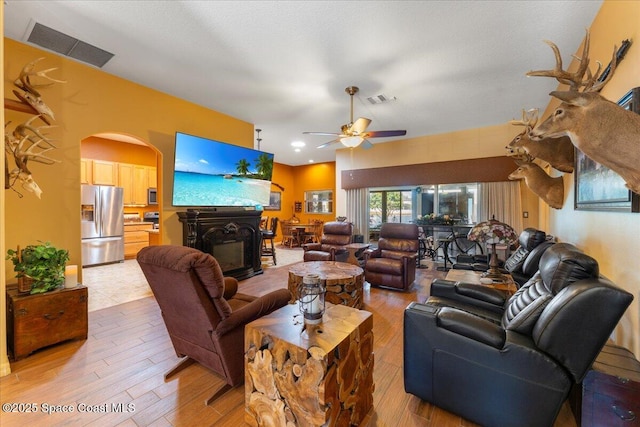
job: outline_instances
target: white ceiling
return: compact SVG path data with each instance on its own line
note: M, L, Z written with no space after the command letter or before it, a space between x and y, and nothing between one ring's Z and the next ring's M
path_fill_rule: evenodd
M252 123L261 130L261 150L275 153L277 162L292 165L335 160L334 148L315 149L332 137L302 135L303 131L337 132L349 120L349 97L343 90L352 84L361 88L354 101L354 116L373 119L368 130L407 129L407 138L500 124L520 116L522 108L545 108L557 83L553 79L525 77L528 70L553 68L554 55L543 39L555 41L568 64L603 2L599 1L165 1L4 1L4 36L24 42L35 21L115 54L104 67L104 71ZM381 94L397 99L391 103L372 105L365 98ZM293 140L306 142L306 147L296 154L290 144ZM392 139L376 138L372 143L387 142Z

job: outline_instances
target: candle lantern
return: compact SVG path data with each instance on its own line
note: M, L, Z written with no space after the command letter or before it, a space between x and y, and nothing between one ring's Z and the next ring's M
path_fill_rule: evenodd
M322 284L318 275L316 274L311 274L303 277L303 282L299 297L299 304L300 310L303 315L306 324L318 324L322 322L322 317L325 311L325 301L326 287Z

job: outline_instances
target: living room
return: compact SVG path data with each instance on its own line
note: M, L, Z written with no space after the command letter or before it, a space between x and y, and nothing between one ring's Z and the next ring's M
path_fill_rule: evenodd
M13 97L11 82L24 66L35 58L46 56L46 68L55 68L70 83L55 85L47 89L48 103L65 124L59 150L64 167L37 167L38 182L46 183L41 200L27 194L21 198L15 192L5 191L0 198L0 236L0 252L40 240L52 241L69 250L72 264L81 265L79 196L80 177L81 141L91 135L102 132L119 132L145 140L158 154L158 175L162 188L159 198L162 214L161 234L163 243L182 245L182 228L171 202L174 133L177 129L252 148L254 144L255 130L252 124L110 75L19 42L4 38L3 77L5 97ZM505 117L504 125L419 137L378 145L373 149L352 154L349 150L338 150L335 162L295 167L284 165L276 169L273 180L284 187L281 210L276 214L281 220L293 216L293 202L302 201L306 190L332 189L335 195L335 215L346 215L345 173L370 169L505 156L504 147L517 131L507 121L512 117ZM564 178L565 202L563 209L551 209L530 192L524 191L523 207L529 214L522 225L537 227L555 236L560 241L573 243L599 261L601 274L635 296L635 300L621 321L611 339L640 356L640 276L635 268L636 254L640 253L640 222L636 213L580 211L573 208L574 184L570 175ZM611 55L612 45L626 39L638 40L639 3L631 1L605 1L589 30L591 34L591 57L606 61ZM616 101L630 89L639 86L640 49L631 47L613 78L601 92L605 98ZM3 279L0 291L4 298L6 284L16 281L9 262L1 264L0 275ZM0 335L1 375L10 373L3 327ZM5 110L4 122L24 120L22 114ZM557 104L551 100L543 116L547 117ZM6 312L3 299L0 308L0 318L4 321ZM325 179L318 185L308 183L318 177ZM544 34L533 34L534 39L544 39Z

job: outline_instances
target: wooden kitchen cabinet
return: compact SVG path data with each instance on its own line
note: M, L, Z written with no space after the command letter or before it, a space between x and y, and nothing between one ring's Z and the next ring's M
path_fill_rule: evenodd
M84 157L81 161L81 184L93 184L93 160L89 159L84 159Z
M94 185L112 185L114 186L118 184L118 172L117 163L108 161L98 160L92 160L92 176Z
M133 193L133 198L134 204L138 205L142 205L146 206L147 204L148 177L148 173L149 167L145 166L138 165L134 165Z
M157 171L156 167L147 167L148 173L148 188L157 188Z
M14 361L20 359L41 348L72 339L86 339L88 331L88 291L86 286L79 285L74 288L56 290L40 294L23 294L18 292L17 284L7 285L6 291L7 341L9 352Z
M125 224L124 229L124 249L125 259L131 259L135 258L138 252L144 247L149 246L149 232L153 230L153 223L134 223L132 224Z
M123 194L124 206L147 206L147 196L149 168L148 166L124 163L118 163L118 185L124 189Z

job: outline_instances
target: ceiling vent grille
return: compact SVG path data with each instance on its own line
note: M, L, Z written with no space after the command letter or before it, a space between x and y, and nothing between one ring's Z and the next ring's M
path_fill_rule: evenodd
M380 104L396 100L396 97L390 97L383 94L380 94L375 96L369 97L366 99L372 104Z
M92 65L101 68L115 55L104 50L38 23L35 24L27 40L29 42L44 48Z

